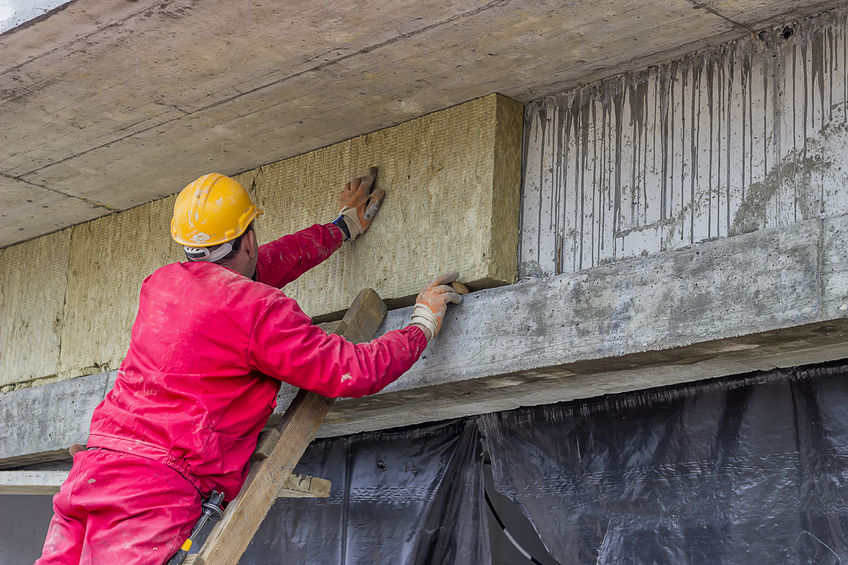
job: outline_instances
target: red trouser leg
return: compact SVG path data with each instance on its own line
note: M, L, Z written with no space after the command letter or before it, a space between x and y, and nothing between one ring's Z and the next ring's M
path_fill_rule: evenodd
M79 469L75 457L75 463L69 476L53 499L54 515L50 523L43 548L43 553L37 564L75 565L79 563L84 539L86 520L86 513L84 509L73 507L70 503L70 493L77 478Z
M165 465L133 455L102 449L81 452L75 456L73 470L54 501L55 516L52 520L39 565L72 563L89 564L119 563L129 565L158 565L164 563L177 549L187 536L200 514L200 495L191 483L174 470Z

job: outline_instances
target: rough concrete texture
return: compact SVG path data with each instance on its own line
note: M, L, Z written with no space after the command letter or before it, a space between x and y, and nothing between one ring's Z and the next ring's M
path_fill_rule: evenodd
M99 207L94 203L68 197L61 193L49 190L25 181L3 178L0 193L0 240L8 243L22 241L41 234L46 234L57 230L101 215L108 212L107 208Z
M826 220L811 220L708 242L646 258L634 258L577 273L569 273L471 293L460 306L449 308L441 335L430 343L421 360L405 375L377 396L337 401L318 435L331 436L580 398L832 360L848 357L848 238L848 215ZM32 401L47 391L77 383L99 399L105 392L102 381L91 377L5 394L0 409L0 421L12 421L13 414L46 436L63 404ZM0 437L0 463L19 465L23 456L43 450L41 436L25 437L10 433ZM89 415L78 411L79 422L60 424L73 432L60 436L65 443L85 442ZM391 310L378 334L407 325L411 308ZM295 393L288 385L280 393L279 410L283 410Z
M618 73L669 60L677 55L747 35L762 25L843 4L842 0L764 1L640 0L576 0L554 3L525 0L383 0L325 3L296 0L283 3L236 0L208 6L193 0L144 0L130 1L75 0L41 21L0 35L0 193L21 182L42 196L52 193L64 201L55 214L67 225L172 194L173 186L214 162L222 173L235 173L402 122L497 91L523 102ZM19 211L0 233L0 247L56 229L27 219L39 215L38 204L18 196Z
M64 299L67 285L67 271L71 230L67 229L56 233L5 249L0 252L0 386L58 374L58 368Z
M764 29L771 25L777 25L815 13L816 10L823 11L829 6L839 6L839 3L815 2L800 2L796 0L756 0L749 2L741 2L737 0L697 0L696 4L701 8L714 12L738 25L747 27L753 31Z
M825 221L813 220L702 244L648 258L636 258L577 273L526 281L513 286L472 293L460 307L449 310L442 335L429 346L421 360L403 377L377 396L337 402L319 435L333 435L561 401L743 373L839 359L848 356L848 273L848 248L840 244L848 237L848 215ZM403 326L409 310L391 311L382 331Z
M0 403L0 422L5 423L0 428L0 460L7 460L0 467L6 468L23 465L34 462L68 458L67 448L75 443L86 443L91 415L94 409L114 383L114 373L102 373L41 386L13 391L4 394Z
M40 17L54 9L68 2L68 0L5 0L0 8L0 33L21 25L34 19Z
M697 242L815 218L834 217L848 212L848 155L844 150L848 137L848 10L842 10L708 50L681 60L539 100L526 107L526 154L520 260L522 277L578 271L620 259L682 248Z
M54 470L52 471L0 471L0 495L30 495L57 494L62 483L68 478L69 470Z
M117 368L126 353L131 327L137 311L139 290L143 279L160 266L184 258L181 248L170 239L169 225L173 210L173 198L167 198L117 214L110 215L72 228L67 275L67 291L64 297L64 311L62 323L59 374L63 379Z
M522 104L500 96L493 95L259 169L254 181L258 204L266 213L256 222L260 240L267 241L315 223L329 222L338 211L338 195L345 182L368 171L369 165L379 166L378 186L387 191L387 198L367 235L345 247L319 267L285 288L312 317L345 310L361 289L372 288L389 301L415 296L425 282L440 273L457 269L473 288L513 283L517 276L518 207L521 164Z

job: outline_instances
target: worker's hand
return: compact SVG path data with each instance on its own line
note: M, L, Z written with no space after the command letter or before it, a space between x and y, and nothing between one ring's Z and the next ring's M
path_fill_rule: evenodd
M377 174L377 167L371 167L369 176L355 178L348 182L339 197L340 213L349 231L351 241L366 231L369 227L380 206L386 192L380 189L371 190Z
M437 277L427 284L417 297L410 323L417 325L423 329L428 340L439 334L448 303L458 304L462 303L462 295L468 293L468 289L461 283L457 282L458 273L450 272Z

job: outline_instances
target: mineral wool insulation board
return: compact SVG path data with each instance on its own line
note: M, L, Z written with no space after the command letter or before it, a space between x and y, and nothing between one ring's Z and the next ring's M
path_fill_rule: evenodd
M171 242L169 229L174 197L153 202L121 213L103 217L74 227L72 232L68 266L68 278L61 337L59 376L68 378L117 368L126 353L130 331L138 306L138 295L143 279L160 266L184 258L179 247Z
M377 185L387 191L386 199L369 232L356 241L345 245L330 259L285 288L311 317L326 318L346 309L361 288L372 287L393 305L410 301L426 281L442 272L456 269L473 288L513 283L516 278L523 105L495 94L385 129L237 175L265 211L256 224L259 241L267 241L307 226L332 220L338 212L338 194L346 181L376 165L379 169ZM174 199L169 197L0 251L2 312L0 322L0 386L55 375L68 378L116 368L125 356L142 280L162 264L182 259L181 249L169 239L169 222Z
M261 240L278 237L314 223L331 221L338 208L338 193L348 179L365 173L372 164L379 168L377 186L387 191L386 199L369 232L287 287L286 292L297 300L306 313L314 317L346 309L361 288L371 287L385 299L400 299L416 295L425 282L441 272L458 270L463 280L479 287L513 283L516 277L521 146L522 104L503 97L492 95L389 128L260 168L256 178L256 195L265 213L256 226Z
M67 229L0 251L0 386L57 374L60 346L60 332L66 288L69 245L71 229Z

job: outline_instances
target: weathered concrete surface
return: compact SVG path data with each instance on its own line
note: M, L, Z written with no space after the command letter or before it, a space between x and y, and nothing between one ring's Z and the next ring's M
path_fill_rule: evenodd
M364 3L264 2L235 1L208 6L192 0L152 0L126 1L76 0L38 23L0 34L0 193L23 181L37 194L53 193L69 204L58 209L50 225L25 219L40 214L36 203L17 196L18 210L0 234L0 247L42 234L59 218L67 225L168 195L210 166L231 175L495 92L525 101L625 71L668 60L702 47L749 35L757 26L814 13L843 2L738 0L733 2L586 0L550 4L526 0L454 0L450 1L384 0Z
M377 396L337 401L318 435L330 436L507 409L523 405L535 405L750 372L848 358L848 216L823 221L813 220L696 245L691 248L619 262L593 269L472 293L461 306L449 309L442 335L430 344L422 359L402 378ZM23 405L59 384L4 394L0 421L14 421L14 415L26 414L26 427L44 426L42 437L63 405L41 401L33 410ZM0 460L17 457L42 449L43 441L7 432L0 442ZM75 431L61 435L64 443L85 442L88 416L64 427ZM390 311L381 333L408 324L409 308ZM66 387L74 384L103 396L102 382L87 377L61 384ZM281 392L279 404L284 409L293 394L289 386Z
M58 492L61 484L67 479L69 471L0 471L0 495L51 495Z
M527 281L517 285L475 293L448 314L441 338L432 344L411 371L376 397L338 402L318 435L331 435L512 408L522 405L535 405L769 369L839 359L848 356L848 272L848 215L825 221L812 220L785 227L699 244L687 249L615 263L577 273ZM393 311L387 318L384 329L402 326L409 311Z
M70 225L81 222L108 212L109 210L92 202L81 200L22 181L4 178L0 192L0 240L7 243L28 239L34 235L50 233Z
M754 36L714 48L680 60L539 100L526 107L526 151L521 248L522 277L571 272L622 259L685 247L694 243L810 219L833 217L848 213L848 156L844 150L848 139L848 11L839 11L764 35L762 40Z
M799 18L810 14L811 10L820 9L835 5L824 2L813 3L801 2L789 0L761 0L750 2L740 2L736 0L697 0L696 4L706 9L712 10L736 24L744 26L755 26L761 28L767 25L774 25L785 23L793 18Z
M5 461L0 468L14 467L42 461L59 460L68 458L67 448L76 443L86 443L92 411L113 385L116 372L98 374L37 387L13 391L3 394L0 409L0 459Z

